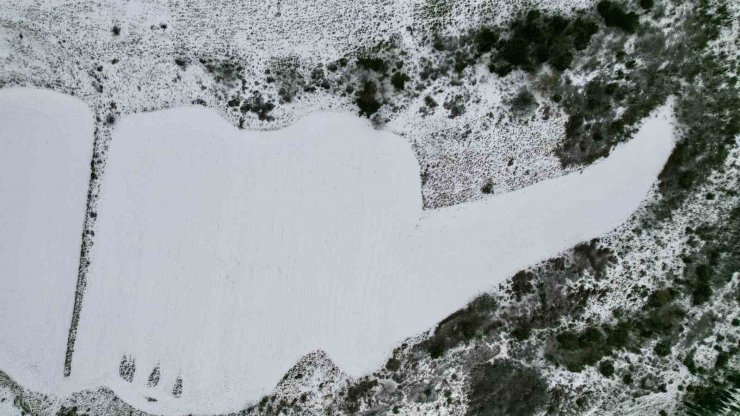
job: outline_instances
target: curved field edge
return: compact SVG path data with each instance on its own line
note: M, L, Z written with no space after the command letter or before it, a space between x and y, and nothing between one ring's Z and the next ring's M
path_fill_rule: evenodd
M678 31L667 34L678 37L671 40L672 44L685 46L684 63L677 67L678 75L693 82L681 86L678 109L685 108L683 112L679 111L679 119L686 128L686 132L682 137L684 144L667 167L662 178L663 197L657 199L655 212L659 214L658 224L667 228L666 217L682 224L693 221L698 224L703 223L696 212L708 207L711 213L715 202L702 202L702 197L707 201L726 200L734 196L732 184L728 185L726 176L724 185L717 185L717 181L722 182L723 170L732 172L734 153L737 141L737 105L732 105L737 96L737 79L727 76L727 68L738 65L727 57L726 45L723 52L722 43L727 41L722 39L723 27L728 27L727 18L722 18L723 13L718 12L724 2L695 2L685 7L696 9L697 13L677 7L672 2L645 2L658 9L669 10L673 7L673 16L678 16L678 21L691 21L686 37ZM716 382L721 387L725 382L721 376L717 381L706 374L714 372L711 358L716 350L710 346L708 353L704 347L698 354L703 365L697 368L695 363L690 364L697 359L687 360L686 368L698 373L693 380L698 387L693 389L701 393L700 388L706 388L707 384ZM662 406L650 397L657 395L662 399L667 392L661 391L661 383L655 383L655 377L649 377L639 381L639 389L637 393L647 404L635 411L646 408L651 409L658 409ZM352 397L359 397L361 402L368 400L375 401L374 397L369 397L382 387L369 381L353 391ZM605 394L591 391L587 388L580 387L589 391L591 399L582 400L578 403L568 403L564 404L577 410L582 409L602 400L612 403ZM718 328L709 316L707 320L717 340L716 334L730 333L733 329L732 318L729 326L723 324ZM424 403L437 403L428 399L437 391L436 387L429 388L418 388L420 400ZM706 243L696 237L686 237L689 252ZM264 411L280 407L280 399L268 400L262 407ZM632 386L636 385L634 374L625 373L621 378L625 385ZM558 390L558 395L570 397L583 391L566 390ZM104 121L107 112L108 104L100 105L99 118ZM696 293L706 292L707 284L699 284ZM449 397L453 403L461 397L452 392ZM656 218L647 213L645 222L649 223ZM698 49L696 43L682 41L691 38L699 40ZM703 109L709 109L709 117L703 118ZM610 373L609 366L604 364L604 373ZM721 226L723 219L712 218ZM655 240L665 241L665 236L661 238L653 236ZM641 63L641 59L635 59L634 66ZM642 73L652 76L652 69ZM660 51L667 51L671 49L658 47ZM718 139L713 133L721 132ZM393 362L390 367L395 368L397 363ZM27 82L22 79L11 82ZM716 290L712 290L712 296L716 296ZM634 303L629 303L633 308L638 306ZM651 286L645 285L648 293ZM526 104L528 100L517 100ZM624 252L629 252L634 249L628 248ZM665 352L665 342L661 347ZM625 67L631 61L625 61ZM696 227L700 232L704 228ZM464 377L458 375L458 381ZM617 364L616 371L621 370ZM689 71L683 75L684 69ZM513 369L508 372L517 373ZM635 8L634 4L627 7ZM677 73L673 70L671 76ZM692 357L697 357L696 351ZM490 189L485 186L482 190ZM458 385L465 384L459 381ZM726 360L721 359L720 364ZM736 365L731 363L731 368ZM284 407L289 407L289 402ZM727 78L730 82L724 82ZM729 218L726 214L723 218ZM691 279L683 279L691 282ZM581 345L576 342L575 346ZM589 377L595 376L590 373ZM720 345L719 348L726 349Z
M740 209L737 192L739 161L737 148L727 163L725 172L714 175L709 186L694 194L679 211L680 223L652 222L648 200L626 225L599 240L581 244L557 257L520 272L494 292L480 296L469 305L443 321L430 334L412 338L396 349L384 368L358 381L346 378L323 357L315 355L288 372L274 393L239 414L322 414L330 408L339 414L366 411L454 414L488 410L556 413L567 411L599 410L612 412L618 402L621 415L660 409L673 414L703 408L709 414L732 407L737 393L737 356L734 352L738 323L736 304L740 292L737 249ZM3 395L10 390L14 406L32 414L143 414L120 401L107 389L77 393L67 398L52 398L26 391L4 376ZM494 390L488 379L507 381ZM320 388L311 381L319 373L323 382ZM677 365L686 370L674 374ZM710 192L717 199L706 199ZM680 251L680 260L672 254Z

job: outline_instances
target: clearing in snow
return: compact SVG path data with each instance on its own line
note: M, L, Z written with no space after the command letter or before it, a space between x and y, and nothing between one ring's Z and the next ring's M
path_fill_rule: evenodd
M644 122L634 139L617 147L610 157L580 172L465 205L430 211L421 210L419 166L408 143L398 136L373 129L369 122L346 113L317 112L282 130L263 132L237 130L210 109L188 107L122 117L115 127L99 207L95 242L70 378L61 380L64 350L23 354L19 363L1 355L0 366L27 386L51 393L95 386L108 385L123 399L142 410L165 414L232 411L270 391L298 358L316 349L325 350L341 369L356 377L377 368L403 338L427 329L482 291L491 288L518 270L584 240L603 234L622 223L642 202L674 145L669 105ZM83 197L74 226L76 240L69 243L74 270L56 279L50 289L65 303L61 315L18 303L13 291L0 290L0 301L13 318L15 308L31 308L27 320L16 325L52 325L68 328L84 204ZM37 260L34 250L23 250L8 258L1 281L29 294L25 302L35 305L39 281L15 279L14 268ZM44 345L48 333L4 332L3 350L18 351L32 341ZM74 163L89 164L90 128L86 129L86 152ZM49 344L64 346L67 333L62 333ZM76 116L82 125L90 114L83 111ZM75 190L84 196L86 180ZM3 236L4 246L17 241ZM53 164L36 168L48 173ZM37 154L20 154L30 161ZM4 147L10 136L0 135Z
M64 358L76 283L93 143L93 114L81 100L54 92L22 88L0 89L0 198L2 205L0 212L0 339L0 368L26 387L54 392L62 380Z
M125 399L140 408L159 413L233 411L269 392L298 358L316 349L325 350L341 369L356 377L380 367L393 347L406 337L430 327L470 299L528 265L618 226L641 203L674 144L667 108L645 123L635 139L617 148L609 158L583 171L475 203L433 211L421 211L419 168L409 144L400 137L373 129L368 121L347 114L316 112L287 129L269 132L246 132L235 129L211 110L193 107L125 117L115 129L99 212L97 237L73 365L73 375L84 378L101 377ZM121 360L125 356L136 366L131 384L119 376ZM147 387L148 378L155 367L161 368L158 386ZM182 379L182 395L178 398L170 393L178 379Z

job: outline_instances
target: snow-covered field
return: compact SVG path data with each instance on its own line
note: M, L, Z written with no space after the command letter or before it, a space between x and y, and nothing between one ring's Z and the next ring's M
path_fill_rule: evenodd
M430 327L478 293L497 284L516 271L576 243L604 233L619 225L642 201L674 145L668 105L645 123L632 141L618 147L609 158L583 171L465 205L431 211L421 209L419 168L408 143L400 137L372 129L370 123L345 113L317 112L285 129L269 132L239 131L209 109L189 107L123 117L115 127L99 208L98 225L70 382L75 387L110 385L120 397L142 410L167 414L234 410L270 391L297 359L316 349L324 350L343 370L356 377L382 365L392 348L406 337ZM135 363L136 370L131 384L118 375L123 357ZM172 394L177 379L183 380L181 398ZM156 367L159 374L155 387L149 380Z
M93 116L88 107L79 99L48 91L12 88L0 90L0 214L0 338L0 368L29 388L55 392L62 381L63 364L76 283L93 137Z

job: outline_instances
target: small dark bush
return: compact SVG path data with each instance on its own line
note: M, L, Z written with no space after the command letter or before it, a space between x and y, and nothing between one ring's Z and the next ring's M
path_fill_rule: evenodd
M410 81L411 78L405 73L398 71L393 74L391 78L391 83L397 91L398 90L403 90L405 87L406 82Z
M500 76L504 76L516 68L529 72L534 72L542 65L546 63L558 71L562 71L570 67L575 57L575 51L585 49L588 45L592 36L598 31L598 25L594 22L581 17L571 20L559 15L544 14L536 10L532 10L525 15L517 17L510 25L507 37L492 45L490 49L497 49L489 65L489 69ZM488 51L489 42L479 42L479 50Z
M119 367L119 376L124 380L128 382L133 382L134 375L136 370L135 360L131 357L127 355L124 355L121 360Z
M440 357L448 350L455 347L461 343L468 341L478 335L481 335L493 329L494 325L492 313L497 307L496 299L485 294L480 296L473 301L465 308L454 313L440 322L435 329L434 335L422 343L422 345L434 359Z
M489 180L482 186L481 187L481 192L484 194L489 194L493 193L493 182Z
M385 366L386 369L390 371L394 372L400 369L401 363L398 359L394 358L390 358L387 362Z
M357 62L358 66L370 70L374 71L380 74L384 74L387 70L387 64L383 59L375 57L358 57Z
M491 51L496 45L499 39L499 35L497 31L491 28L487 27L482 27L475 37L475 42L479 53L483 53Z
M510 102L510 106L512 111L516 114L520 115L524 115L529 113L537 106L537 102L534 96L530 91L525 88L521 88L517 94Z
M536 370L511 361L497 361L492 364L485 364L475 367L471 375L470 386L468 415L475 415L498 416L511 415L526 416L536 414L548 401L547 383Z
M639 21L638 15L633 12L626 12L617 4L608 0L602 0L597 5L597 10L600 15L608 27L616 27L628 33L634 33L638 25Z
M665 340L660 340L654 347L654 352L659 356L663 357L669 355L671 351L671 345L669 341L664 339Z
M595 327L589 327L579 333L567 330L560 333L556 336L553 344L549 346L546 354L546 358L562 365L570 371L579 372L586 366L594 365L603 357L611 353L611 349L608 343L608 339L601 330Z
M172 395L177 398L181 397L183 390L183 381L181 377L177 377L175 381L175 383L172 390Z
M614 373L615 371L613 363L611 360L603 360L599 365L599 369L600 373L606 377L611 377Z
M705 415L736 414L737 408L736 399L738 394L740 394L740 375L734 373L729 376L727 381L711 381L706 385L691 385L687 387L687 393L684 399L683 405L689 410L688 414L695 415Z
M57 411L56 416L85 416L88 414L80 412L76 406L70 407L68 407L62 406L58 412Z
M363 88L357 92L356 103L360 110L360 115L363 115L369 118L373 114L379 110L382 104L377 98L377 84L373 81L367 81L363 84Z
M639 3L642 9L647 10L651 9L654 5L654 0L639 0Z
M430 108L434 108L438 106L438 104L431 96L427 95L424 99L425 105Z
M361 401L366 399L374 387L378 385L378 381L375 379L370 380L364 379L350 386L347 391L347 395L345 405L347 409L351 414L355 414L360 409Z
M534 277L533 273L525 271L520 271L512 277L511 288L518 302L521 300L522 296L532 293L535 290L531 282Z

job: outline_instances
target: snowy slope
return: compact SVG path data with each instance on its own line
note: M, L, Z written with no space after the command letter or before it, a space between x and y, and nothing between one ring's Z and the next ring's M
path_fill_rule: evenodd
M48 91L15 88L0 90L0 198L2 205L0 212L0 334L0 367L28 388L55 391L61 381L65 351L76 282L93 136L93 117L88 107L79 99Z
M418 165L408 144L398 136L373 130L368 122L346 114L317 112L288 128L271 132L241 132L207 109L183 108L125 117L115 128L99 211L97 235L70 382L79 386L108 385L133 406L154 413L211 412L234 410L270 391L285 373L302 355L321 348L350 375L361 375L379 366L393 346L409 335L425 330L481 291L495 285L515 271L588 238L600 235L619 225L641 203L673 146L669 107L647 121L632 141L617 148L609 158L581 172L463 206L422 213ZM134 362L137 370L131 383L118 376L124 355ZM155 367L161 375L155 386L147 386ZM182 397L172 395L178 379L182 379Z

